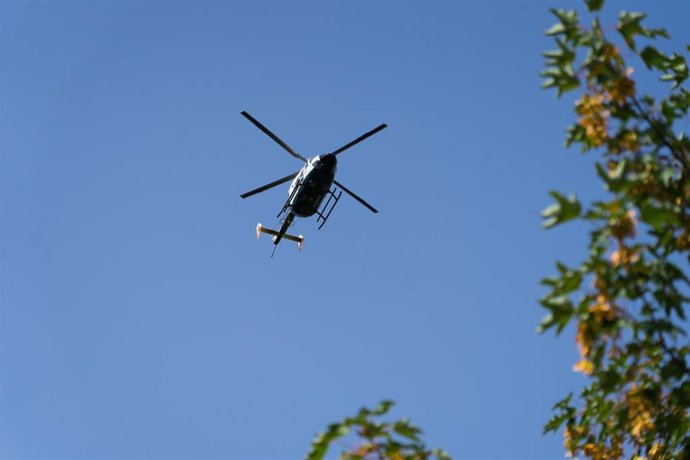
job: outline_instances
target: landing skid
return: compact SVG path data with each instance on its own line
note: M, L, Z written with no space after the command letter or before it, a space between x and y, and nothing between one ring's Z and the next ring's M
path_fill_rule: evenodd
M321 229L325 224L342 194L342 191L337 190L335 187L333 189L328 191L328 198L325 203L321 210L315 213L319 216L317 219L317 223L321 222L318 229Z

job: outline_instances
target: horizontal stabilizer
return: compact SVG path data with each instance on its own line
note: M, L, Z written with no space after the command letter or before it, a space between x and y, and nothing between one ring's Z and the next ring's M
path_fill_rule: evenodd
M264 233L274 236L274 240L278 236L279 232L268 228L263 227L262 224L258 223L256 228L257 238L258 240L263 232ZM297 242L300 251L302 250L304 239L303 235L296 236L285 233L281 238Z

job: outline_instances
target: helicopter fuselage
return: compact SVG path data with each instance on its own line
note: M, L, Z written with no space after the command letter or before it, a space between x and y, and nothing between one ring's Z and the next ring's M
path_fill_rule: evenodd
M288 207L292 213L299 217L308 217L315 214L334 181L337 165L337 160L334 154L328 154L311 158L299 172L292 182L288 192L289 200Z

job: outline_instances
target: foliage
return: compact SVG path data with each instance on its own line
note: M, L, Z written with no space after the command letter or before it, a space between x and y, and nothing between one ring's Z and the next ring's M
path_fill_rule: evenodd
M318 434L312 443L311 451L306 455L306 460L323 460L329 448L335 441L346 437L351 433L357 437L352 446L341 453L339 459L344 460L450 460L450 456L440 449L428 450L420 438L421 430L412 424L406 418L391 422L376 421L375 419L386 414L393 405L392 401L382 401L376 409L361 408L357 415L353 417L348 417L336 423L330 424L324 432Z
M572 368L585 376L587 382L577 397L571 394L554 406L554 416L545 427L545 432L563 429L567 454L599 459L630 457L656 459L677 458L690 459L690 397L689 346L686 320L689 287L688 266L690 247L690 142L683 130L687 130L690 104L690 91L683 86L689 76L686 58L680 53L667 53L656 47L657 39L670 37L664 29L647 28L644 13L621 11L615 30L601 26L599 14L604 0L585 0L585 6L593 19L590 25L583 23L576 11L552 10L558 22L545 33L555 39L556 49L545 52L544 88L554 88L559 96L569 91L581 91L574 108L577 120L567 131L566 146L578 144L583 152L594 151L597 155L596 172L608 192L607 199L582 206L572 194L569 198L552 191L557 203L544 210L545 227L550 228L573 219L586 222L591 228L588 254L581 264L570 267L558 262L556 275L543 280L549 291L540 301L548 311L539 330L555 329L556 333L573 323L580 359ZM668 83L663 96L640 93L628 61L661 75L660 80Z

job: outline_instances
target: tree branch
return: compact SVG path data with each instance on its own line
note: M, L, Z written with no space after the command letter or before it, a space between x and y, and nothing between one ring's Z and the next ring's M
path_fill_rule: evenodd
M688 153L684 149L680 151L669 140L666 134L657 123L644 109L636 97L632 96L632 101L638 110L641 117L644 118L654 131L659 138L662 144L668 148L672 155L681 165L685 175L690 177L690 162L688 159Z

